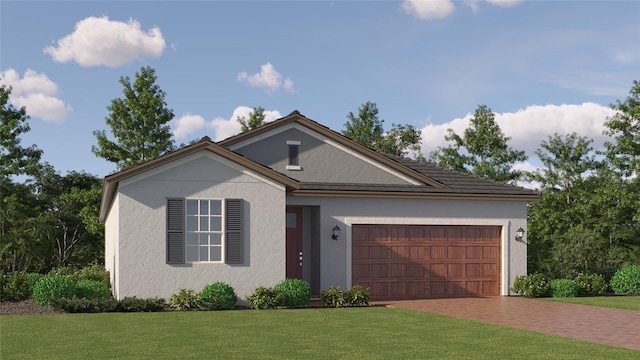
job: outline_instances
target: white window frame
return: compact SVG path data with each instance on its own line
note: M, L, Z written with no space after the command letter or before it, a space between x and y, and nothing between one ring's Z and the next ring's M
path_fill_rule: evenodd
M225 263L225 245L226 241L225 230L226 208L225 199L213 198L185 198L185 263L210 263L214 264ZM197 245L191 245L189 242L189 234L209 234L220 234L220 245L211 245L211 237L209 237L207 245L201 245L200 240L198 235ZM203 215L200 213L202 201L207 201L207 206L210 212L211 201L220 201L220 215L212 214ZM211 258L211 248L216 247L220 247L220 260L212 261L210 260L200 260L200 248L205 246L208 248L207 253L209 259ZM208 218L209 228L211 224L211 218L218 217L220 218L220 230L200 230L201 220L204 217ZM196 223L199 228L195 231L189 228L189 217L195 216L189 213L189 201L197 201L197 214L195 215L197 219ZM189 249L194 247L198 247L198 260L192 260L189 256Z
M302 167L300 165L300 149L301 141L288 140L286 141L287 147L287 161L286 170L302 170ZM298 164L291 164L290 149L292 147L297 147L297 156Z

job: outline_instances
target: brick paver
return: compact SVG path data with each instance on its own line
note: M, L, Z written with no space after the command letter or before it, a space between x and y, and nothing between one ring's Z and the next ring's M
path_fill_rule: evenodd
M533 331L585 340L594 342L640 350L640 311L617 309L546 301L517 297L486 297L482 298L464 298L413 300L384 302L389 306L408 308L455 317L475 320Z

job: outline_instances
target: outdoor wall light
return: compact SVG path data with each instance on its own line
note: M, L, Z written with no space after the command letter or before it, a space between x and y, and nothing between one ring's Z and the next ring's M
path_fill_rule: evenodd
M516 241L523 241L523 238L525 231L521 226L516 232L516 236L515 237Z
M332 230L332 234L331 238L334 240L337 240L340 234L341 229L336 225L337 226L334 226Z

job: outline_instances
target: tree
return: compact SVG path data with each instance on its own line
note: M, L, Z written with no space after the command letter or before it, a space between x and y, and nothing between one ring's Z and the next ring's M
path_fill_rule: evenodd
M445 140L454 144L445 147L441 147L430 154L430 161L440 166L498 181L512 183L518 180L523 176L523 172L513 169L514 163L528 159L524 151L516 151L507 145L511 138L505 136L496 122L494 113L485 105L480 105L475 111L474 115L470 120L470 127L465 130L463 136L459 135L449 128Z
M150 67L142 67L140 71L136 73L136 78L132 85L129 77L120 77L120 82L124 88L123 90L124 98L113 99L108 107L109 115L105 118L106 122L111 128L114 141L108 139L104 130L92 132L97 139L98 145L92 147L92 152L96 155L116 164L117 168L121 169L136 165L176 149L168 123L174 118L173 110L169 109L165 101L166 94L156 83L155 70Z
M260 107L254 107L252 111L249 113L249 117L248 121L245 117L237 117L236 120L241 124L241 128L242 132L246 132L250 130L254 129L264 124L264 121L266 116L264 112L264 108Z
M613 137L614 141L605 143L607 157L614 167L627 177L636 176L636 181L640 176L640 81L634 80L628 96L624 102L618 101L614 104L610 105L613 110L616 110L616 114L608 119L605 125L607 128L604 132L605 134Z
M348 121L344 124L345 128L341 133L358 143L376 151L392 155L400 156L404 156L411 152L417 156L421 156L421 132L412 125L406 125L392 124L392 128L389 132L385 133L383 129L384 120L379 119L378 114L378 109L376 103L371 102L367 102L360 106L357 117L351 112L347 115Z

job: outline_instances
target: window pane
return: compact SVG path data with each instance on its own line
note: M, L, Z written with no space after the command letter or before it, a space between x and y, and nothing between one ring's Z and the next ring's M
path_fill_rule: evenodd
M187 226L186 230L191 231L197 231L198 229L198 222L197 224L198 218L195 216L188 216L187 219Z
M187 246L186 251L186 261L191 262L198 261L198 251L199 247L197 246Z
M187 215L197 215L197 211L198 201L196 200L187 200Z
M286 228L296 228L297 226L297 213L286 213Z
M200 200L200 215L208 215L209 213L208 209L209 211L208 201L206 200Z
M207 246L201 246L199 247L200 251L200 261L209 261L208 258L208 251L209 247Z
M209 240L208 239L209 235L207 234L201 234L199 235L200 245L207 245L209 244Z
M211 200L210 203L210 214L213 215L221 215L221 201L219 200Z
M221 217L211 217L211 218L210 225L211 223L210 231L221 231Z
M190 232L188 233L187 234L187 245L198 245L198 235L199 234Z
M209 229L209 224L208 222L209 218L207 217L200 217L200 226L199 231L208 231Z
M213 245L221 245L221 241L222 235L218 233L212 233L214 234L210 234L210 244Z
M289 158L288 165L299 165L298 155L298 151L299 149L298 145L289 145Z
M221 247L210 247L210 261L221 261Z

